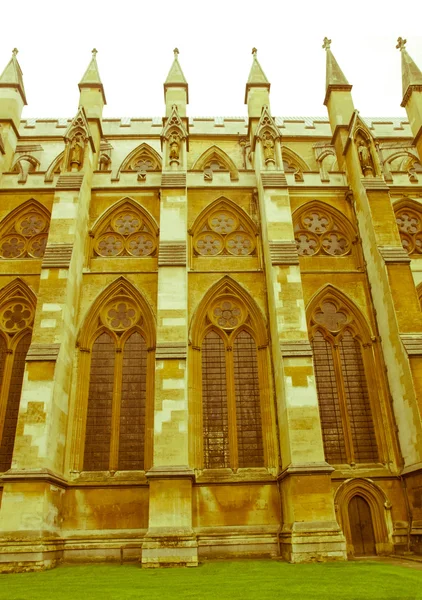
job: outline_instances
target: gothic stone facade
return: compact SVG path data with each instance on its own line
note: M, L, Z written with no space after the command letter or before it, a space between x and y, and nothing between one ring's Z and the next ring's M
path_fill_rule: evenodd
M0 571L42 569L64 561L141 560L143 566L196 565L201 557L282 556L289 561L344 560L351 556L422 550L422 255L422 75L400 42L403 66L403 103L410 119L362 118L353 106L351 90L326 41L328 118L273 118L269 103L269 83L254 53L246 91L248 118L192 118L185 115L189 89L176 55L165 85L166 116L153 119L102 119L105 94L94 56L80 84L80 107L72 119L20 120L26 94L15 51L0 80Z

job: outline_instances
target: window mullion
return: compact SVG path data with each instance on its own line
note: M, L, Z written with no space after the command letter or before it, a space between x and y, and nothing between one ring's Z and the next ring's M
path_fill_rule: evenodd
M112 409L111 432L110 457L110 470L114 471L118 470L119 441L120 421L121 396L122 388L123 353L122 347L116 347L115 365L114 372L114 381L113 394Z
M333 345L333 351L334 365L337 384L339 397L339 404L342 420L346 453L348 464L355 463L353 444L348 411L347 408L346 393L343 378L339 342L338 337Z
M9 397L10 386L12 374L14 359L15 355L16 343L13 350L7 348L3 374L3 379L0 385L0 443L1 443L5 421L7 408Z
M232 347L231 345L226 345L226 364L227 396L228 426L230 450L230 465L233 470L237 470L238 466L238 455L237 434L236 411L236 399L234 373L234 363Z

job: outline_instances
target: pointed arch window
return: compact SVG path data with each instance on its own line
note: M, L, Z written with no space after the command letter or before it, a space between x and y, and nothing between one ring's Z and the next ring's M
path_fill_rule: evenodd
M222 200L210 207L200 215L193 229L193 246L195 256L232 256L243 257L256 255L257 251L256 239L257 235L256 227L246 213L237 209L231 202Z
M219 171L228 171L230 175L230 179L234 181L239 179L239 173L235 164L226 152L217 146L215 144L209 148L197 159L192 167L192 170L203 171L206 180L212 180L212 173Z
M88 341L88 347L80 346L81 352L80 370L83 377L87 376L89 383L80 390L78 404L84 421L83 452L77 469L87 471L117 471L144 470L146 463L148 406L152 406L152 397L154 373L154 359L150 345L152 341L151 318L144 306L132 296L128 287L124 285L115 289L104 302L96 306L80 342Z
M124 159L119 168L116 175L117 181L120 177L121 173L128 172L138 172L138 174L146 173L148 171L162 171L162 159L158 152L152 147L145 143L143 143L136 148Z
M129 200L125 202L120 202L118 206L106 212L95 225L91 234L93 238L93 255L99 257L135 257L140 258L156 255L158 229L152 217L135 202Z
M314 355L314 363L326 460L332 464L374 463L380 460L374 424L367 374L367 369L372 360L369 355L365 358L365 351L369 350L370 344L362 342L354 316L348 307L336 297L329 295L319 301L312 311L311 320L311 338Z
M26 356L32 338L32 326L34 315L34 306L21 286L14 284L10 290L4 290L0 302L0 472L7 471L11 466L16 432Z
M235 297L227 295L219 298L212 304L207 314L208 327L202 341L202 409L203 431L203 459L204 467L210 469L221 468L264 467L264 453L258 361L258 350L254 335L250 328L250 320L246 307Z
M0 257L4 259L42 258L44 254L47 242L50 218L48 211L41 205L34 201L29 201L8 215L0 225Z

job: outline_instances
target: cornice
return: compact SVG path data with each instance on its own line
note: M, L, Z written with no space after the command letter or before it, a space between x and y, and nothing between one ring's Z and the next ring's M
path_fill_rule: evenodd
M349 84L331 84L329 85L328 85L323 103L326 106L330 95L332 91L351 91L353 86Z
M406 107L406 105L413 91L422 92L422 85L416 85L412 84L410 85L409 85L403 97L401 104L402 107Z
M414 138L413 143L414 146L416 146L419 141L419 140L422 136L422 125L421 125L417 133Z
M336 125L336 126L332 135L330 142L332 146L335 146L336 139L340 131L344 129L347 132L349 132L349 125L343 124L339 125Z
M6 118L4 119L0 119L0 123L2 124L7 123L11 126L18 140L20 140L22 137L15 125L14 121L11 119Z

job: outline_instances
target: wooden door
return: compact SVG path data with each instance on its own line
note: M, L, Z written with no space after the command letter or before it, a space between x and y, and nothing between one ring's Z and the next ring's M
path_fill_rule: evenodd
M349 503L349 517L350 527L355 556L370 556L376 555L375 540L370 508L366 500L356 494Z

